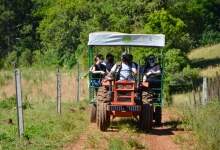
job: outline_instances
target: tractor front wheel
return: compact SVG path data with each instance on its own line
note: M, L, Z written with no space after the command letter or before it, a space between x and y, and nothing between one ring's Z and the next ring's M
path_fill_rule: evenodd
M107 110L107 103L100 103L98 109L98 114L99 112L98 118L99 122L98 120L98 126L101 131L106 131L109 126L110 117Z
M97 94L97 118L96 120L98 128L102 131L106 131L110 124L110 115L108 111L107 112L107 107L109 103L110 100L107 89L104 87L100 87Z

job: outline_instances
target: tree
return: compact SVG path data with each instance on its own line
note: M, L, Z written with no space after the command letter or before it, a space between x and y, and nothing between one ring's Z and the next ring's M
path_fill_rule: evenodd
M162 9L163 10L157 11L149 15L147 22L145 25L144 30L145 33L150 33L165 34L166 36L166 48L174 48L181 49L185 51L187 51L190 47L191 41L188 33L186 31L185 33L186 24L180 19L173 16L168 12Z

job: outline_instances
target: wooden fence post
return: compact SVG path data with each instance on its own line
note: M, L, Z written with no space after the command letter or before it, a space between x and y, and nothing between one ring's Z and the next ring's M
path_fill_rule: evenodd
M217 84L216 82L217 86L217 97L220 102L220 77L218 73L219 72L216 72Z
M24 133L24 123L23 114L22 101L22 97L21 82L21 74L19 69L15 69L15 78L16 92L16 96L17 112L18 128L19 137L22 137Z
M80 99L80 95L79 97L80 93L80 70L79 61L77 64L77 101L78 103Z
M58 67L57 74L57 113L61 114L61 76L59 68Z
M202 95L202 105L206 105L206 104L208 100L208 92L207 81L207 77L203 77L203 82Z

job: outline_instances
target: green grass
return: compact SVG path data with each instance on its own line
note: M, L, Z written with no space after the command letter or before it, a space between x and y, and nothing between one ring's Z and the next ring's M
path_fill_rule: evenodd
M122 150L127 149L125 144L123 140L118 138L112 138L111 140L110 138L109 146L109 150Z
M174 107L176 107L177 112L181 117L182 123L181 128L182 126L185 130L189 130L193 132L189 135L182 135L176 136L174 141L177 143L181 144L187 143L191 145L193 144L193 148L195 149L206 150L208 149L213 150L217 150L219 149L220 137L220 107L220 102L218 101L211 101L213 102L209 102L206 106L199 105L195 106L189 105L189 103L176 103Z
M19 139L17 131L16 108L14 104L11 99L7 102L1 99L0 107L0 149L9 150L21 150L25 149L32 150L42 150L59 149L65 144L74 140L76 140L83 131L88 125L88 112L84 109L88 106L86 102L80 102L79 104L63 103L62 106L62 114L60 115L56 113L56 109L55 102L36 102L30 103L30 107L28 107L24 110L25 130L24 138Z
M213 150L217 150L219 149L220 137L220 110L220 103L218 102L212 102L206 106L202 107L202 105L200 109L195 109L191 111L189 115L190 125L191 125L193 130L196 134L195 133L197 140L198 138L198 148L201 149L207 150L208 149Z
M121 119L117 121L113 121L111 124L112 129L113 128L117 128L121 134L110 139L109 143L109 150L121 150L146 149L146 147L140 143L142 142L138 140L136 136L141 133L141 132L137 126L137 121L133 120L135 119L122 118ZM126 135L128 136L126 137L124 137L123 134Z
M109 148L107 149L112 150L132 150L134 149L136 150L147 149L135 139L130 138L126 140L122 138L118 138L114 137L115 138L111 138L109 142Z

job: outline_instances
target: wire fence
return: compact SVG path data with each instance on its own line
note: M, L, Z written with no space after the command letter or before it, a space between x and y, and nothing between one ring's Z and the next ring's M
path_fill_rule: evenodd
M21 68L21 83L23 94L23 99L33 101L40 101L55 100L57 96L57 71L53 71L39 70L38 71L32 70L22 70ZM61 95L62 101L76 101L78 92L79 90L79 99L82 100L86 98L87 98L88 94L87 78L85 78L81 76L79 78L79 82L77 81L78 79L77 74L73 72L65 72L61 70L60 69ZM0 80L0 99L4 99L10 97L12 97L16 95L15 86L14 73L12 69L11 71L7 71L3 73L1 71L2 77L2 84ZM80 86L77 85L79 84Z
M61 114L62 107L61 103L73 103L84 100L84 99L88 98L88 91L87 78L83 76L85 74L81 71L77 70L76 72L72 71L65 71L60 69L54 70L40 70L29 68L31 69L25 68L27 69L19 69L4 71L0 71L0 101L3 100L8 101L12 100L18 105L16 106L17 112L18 131L20 138L24 133L24 128L23 109L24 103L32 103L30 104L49 102L47 101L53 102L56 106L56 110L53 111Z

